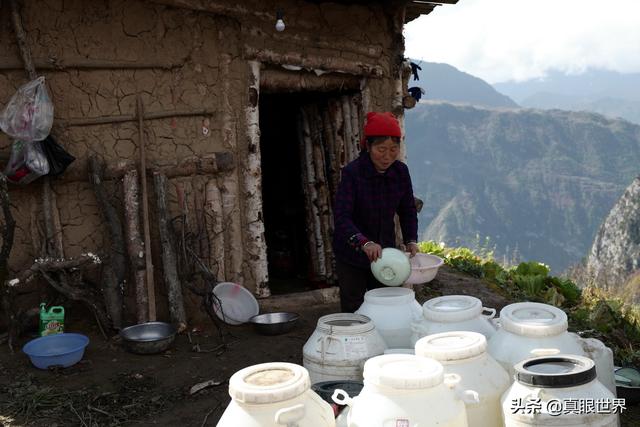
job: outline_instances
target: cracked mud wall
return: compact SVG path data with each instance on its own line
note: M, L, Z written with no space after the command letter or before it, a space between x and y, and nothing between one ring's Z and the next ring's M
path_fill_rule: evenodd
M220 174L170 178L169 187L170 216L180 215L176 187L183 193L190 226L196 231L202 223L201 214L206 183L214 179L220 190L226 221L224 270L227 278L255 290L255 283L243 254L243 201L241 195L243 163L247 155L245 111L248 101L247 81L249 52L273 52L272 65L292 58L313 59L330 69L332 64L373 64L380 68L382 75L365 77L369 110L391 110L394 89L393 62L396 58L387 13L381 6L355 6L297 1L284 1L212 2L223 7L223 11L198 10L198 2L180 1L180 8L171 1L101 1L23 0L21 13L38 74L45 75L55 109L54 134L65 148L77 158L62 178L53 181L63 232L65 255L74 257L85 251L104 252L108 245L108 236L86 173L87 157L96 153L114 167L126 160L139 161L137 121L79 126L76 119L136 115L136 94L141 95L146 113L207 111L205 114L145 120L147 168L175 165L188 157L205 157L218 152L233 152L236 168ZM10 264L15 271L24 268L39 254L44 234L41 212L41 184L37 181L24 187L11 186L10 193L17 223L16 236ZM10 41L0 44L0 61L7 65L0 70L0 104L4 104L26 79L12 29L7 6L3 3L0 9L0 39ZM153 186L149 180L149 203L157 295L164 295L158 234L155 224ZM122 212L122 179L112 179L107 185ZM282 34L274 31L275 9L284 8L287 28ZM11 142L5 134L0 134L0 157L5 164ZM158 315L166 314L163 300L159 298ZM209 250L201 243L200 253Z
M139 160L138 130L136 121L86 126L73 126L74 119L136 115L136 94L141 95L146 113L179 111L184 112L206 110L209 114L145 120L147 165L149 169L176 164L185 158L209 156L217 152L235 152L236 148L222 140L220 54L226 53L236 58L229 66L229 80L225 86L235 94L242 94L244 68L232 41L238 35L238 24L226 18L134 1L100 2L24 1L22 9L23 22L36 65L53 59L63 66L58 70L41 67L37 73L45 75L55 109L54 134L62 145L77 158L62 178L53 181L62 226L65 255L75 256L88 251L104 253L109 240L86 172L88 155L96 154L104 158L109 167L128 159ZM44 234L41 213L41 184L37 181L24 187L11 186L10 193L17 223L16 236L10 264L15 271L24 268L39 254ZM169 181L170 215L174 217L180 214L175 186L182 188L190 224L196 232L203 204L204 182L214 178L223 186L238 179L233 171L217 176L175 177ZM149 200L152 236L152 251L156 268L156 293L164 294L158 234L155 225L153 185L149 179ZM27 78L21 69L5 70L0 73L0 101L3 105ZM2 40L15 40L10 23L7 8L2 7L0 28ZM0 57L16 62L20 59L16 43L5 43L0 46ZM108 182L108 189L122 213L122 180L115 179ZM0 148L4 161L8 156L11 141L4 133L0 138ZM233 96L228 98L236 112L241 106L241 96ZM87 59L98 60L104 65L74 66ZM147 68L127 68L126 62L149 64ZM160 297L157 311L161 317L166 311ZM228 236L228 243L240 241L241 235ZM110 63L125 65L111 67Z

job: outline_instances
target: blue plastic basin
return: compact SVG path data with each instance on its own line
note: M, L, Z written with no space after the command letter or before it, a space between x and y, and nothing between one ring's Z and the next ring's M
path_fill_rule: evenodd
M89 343L89 338L81 334L71 333L61 333L37 338L28 342L22 349L29 357L34 366L41 369L47 369L52 366L70 367L82 359L86 347Z

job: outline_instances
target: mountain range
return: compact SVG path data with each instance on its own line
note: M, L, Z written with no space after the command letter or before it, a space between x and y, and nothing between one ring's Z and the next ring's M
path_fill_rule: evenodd
M600 226L611 209L627 187L640 172L640 127L626 120L612 119L597 113L523 108L481 80L448 66L423 64L419 82L426 90L428 100L405 112L405 121L408 161L416 193L425 203L419 218L421 238L474 247L480 245L493 249L497 257L508 261L537 260L550 265L553 272L558 273L587 256ZM446 80L455 81L454 91L444 91ZM475 95L466 99L461 95L468 91ZM455 75L449 80L446 71ZM477 92L487 95L478 99Z
M511 98L499 92L484 80L458 70L451 65L440 63L423 62L417 61L418 65L422 68L419 73L423 80L411 81L410 86L425 83L424 88L426 91L426 98L432 100L443 100L455 103L462 103L474 105L481 105L493 107L505 107L510 108L519 106Z
M551 71L543 78L520 82L509 82L495 83L493 86L497 91L510 97L521 106L542 109L559 109L577 111L587 111L596 112L612 118L622 118L640 124L640 73L634 73L624 74L613 71L598 69L590 69L579 75L570 75L557 71Z

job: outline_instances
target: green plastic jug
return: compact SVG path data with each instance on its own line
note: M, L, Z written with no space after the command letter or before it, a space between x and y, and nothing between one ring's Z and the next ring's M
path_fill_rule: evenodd
M48 311L46 309L46 303L40 303L40 313L39 332L40 336L51 335L64 332L64 307L60 306L56 306L50 307Z

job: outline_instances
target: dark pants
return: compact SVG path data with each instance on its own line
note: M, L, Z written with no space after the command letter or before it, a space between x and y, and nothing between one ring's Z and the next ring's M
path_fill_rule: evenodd
M374 277L369 267L364 268L355 266L336 260L336 265L340 294L341 311L353 313L360 307L364 300L364 295L367 290L378 288L383 286Z

